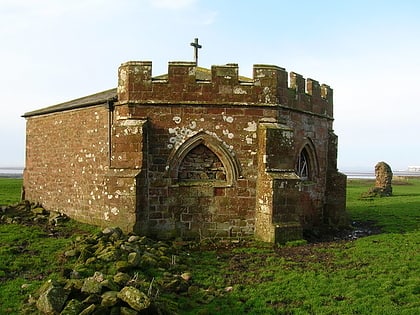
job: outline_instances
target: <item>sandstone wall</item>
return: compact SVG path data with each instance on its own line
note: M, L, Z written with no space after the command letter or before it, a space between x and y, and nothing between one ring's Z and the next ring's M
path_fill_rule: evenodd
M107 197L104 193L104 177L109 167L109 145L108 141L109 129L109 110L101 105L87 108L27 118L26 151L26 166L24 172L24 182L25 198L35 202L39 202L47 209L64 213L81 221L100 225L104 219L103 205L107 201Z
M274 160L283 161L281 167L293 172L300 150L310 142L314 148L315 161L311 185L300 188L299 199L300 207L294 216L304 227L311 227L314 219L319 223L322 212L325 190L329 128L331 124L330 120L319 116L264 106L255 107L247 105L242 106L216 105L210 106L172 105L162 106L149 104L145 106L137 104L133 106L125 105L116 106L115 119L127 116L131 119L148 121L147 156L147 201L139 206L145 220L141 229L151 234L163 237L178 234L185 236L202 235L234 236L251 235L255 232L256 193L258 177L266 170L258 171L258 156L271 156ZM279 139L272 138L269 147L262 152L258 146L260 140L257 131L261 121L280 121L297 132L292 133L292 144L285 155L278 148L282 145ZM194 157L195 137L197 143L211 149L212 156L195 157L198 164L206 160L214 162L214 155L220 155L218 164L225 154L232 160L223 162L225 175L216 180L196 166L190 174L194 177L189 179L183 163ZM283 207L277 207L286 213L288 209ZM277 214L273 217L281 218L282 214ZM269 186L263 189L271 190L273 186ZM277 223L271 218L269 224ZM190 142L190 146L184 144Z

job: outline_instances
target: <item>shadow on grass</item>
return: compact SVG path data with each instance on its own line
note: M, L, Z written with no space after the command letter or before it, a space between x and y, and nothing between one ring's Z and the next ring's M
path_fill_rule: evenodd
M399 194L395 194L389 197L420 197L420 193L397 193Z

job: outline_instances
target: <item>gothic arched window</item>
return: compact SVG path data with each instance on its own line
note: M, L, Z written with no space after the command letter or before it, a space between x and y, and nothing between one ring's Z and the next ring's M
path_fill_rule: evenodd
M224 187L231 186L239 176L240 172L239 164L232 153L216 139L202 132L188 139L178 148L171 153L168 160L167 170L173 184L190 185L210 185Z
M187 154L182 161L179 167L178 174L178 179L183 181L194 180L204 180L208 181L215 180L219 180L226 181L226 174L225 169L223 164L216 154L203 144L201 144L190 150Z
M306 149L305 148L300 152L296 166L296 172L299 177L303 180L309 180L310 178L310 161L308 153Z

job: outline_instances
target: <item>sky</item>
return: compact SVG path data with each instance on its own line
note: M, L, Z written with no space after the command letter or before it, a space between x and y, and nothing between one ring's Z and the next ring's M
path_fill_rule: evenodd
M385 161L395 170L405 170L409 166L420 166L420 98L417 94L420 89L420 0L351 0L347 1L325 0L303 0L297 1L267 0L12 0L0 0L0 88L2 99L0 119L0 167L25 166L25 119L21 117L24 113L116 87L117 83L117 69L121 63L134 60L153 62L153 75L166 74L168 61L193 61L193 50L190 44L197 37L203 47L199 53L199 66L206 67L238 62L240 75L252 77L252 65L257 64L270 64L282 67L331 86L334 91L334 130L338 137L338 169L343 170L373 170L376 162Z

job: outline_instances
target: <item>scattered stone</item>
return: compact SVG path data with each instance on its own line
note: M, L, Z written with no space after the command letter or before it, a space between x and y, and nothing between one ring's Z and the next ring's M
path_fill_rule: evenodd
M96 294L91 294L93 295L90 295L81 302L85 305L89 305L93 304L96 305L100 305L101 301L101 300L100 296Z
M115 264L115 266L116 270L120 272L124 272L130 270L131 266L129 263L130 262L124 261L117 261Z
M134 287L124 287L117 295L121 300L125 302L133 308L134 310L139 311L147 309L150 306L151 302L147 295L136 288Z
M80 252L79 252L75 249L71 249L66 251L65 250L64 255L67 257L74 257L80 254Z
M119 228L107 228L96 234L77 238L71 247L66 250L64 256L75 261L75 265L61 272L62 281L58 284L49 280L42 288L39 294L35 296L37 306L41 314L58 314L63 308L62 315L85 314L125 314L130 315L144 312L152 314L160 314L173 313L174 306L164 299L159 301L161 292L172 294L183 294L188 293L189 296L199 296L204 303L208 303L218 294L224 294L223 288L219 292L209 291L194 285L192 274L187 272L188 268L183 261L182 249L175 245L169 245L161 241L154 241L145 237L128 236L123 234ZM57 298L53 296L54 289L60 299L58 303L53 303ZM168 257L178 257L175 262ZM57 306L47 306L53 304Z
M118 273L114 275L113 279L117 284L124 285L131 279L130 275L126 274L127 273L118 272Z
M94 304L92 304L90 305L81 311L79 315L88 315L92 314L95 310L96 309L96 305Z
M151 314L172 314L176 308L175 303L161 298L160 292L172 294L185 294L199 296L204 302L213 299L216 294L195 285L191 274L188 270L183 257L188 257L188 253L183 252L190 250L190 243L179 240L170 244L162 241L154 241L144 236L130 235L125 235L120 228L110 227L95 234L76 237L71 247L64 249L63 257L74 262L74 266L62 268L59 281L47 280L36 293L28 297L28 304L33 308L37 308L40 314L77 315L75 314L90 315L108 314L132 315L142 313L139 309ZM31 226L36 222L37 226L42 226L49 236L55 237L62 231L55 226L68 219L57 212L49 212L44 210L40 204L24 201L11 206L1 206L0 223L19 223ZM29 291L28 285L24 283L20 289ZM0 270L0 277L6 276L4 272ZM217 294L224 294L222 288Z
M49 217L49 223L55 226L57 226L61 224L69 219L66 215L58 212L55 212L51 211Z
M83 287L84 281L81 279L68 279L64 287L65 289L70 291L73 292L77 291L81 291L82 287Z
M117 296L119 292L117 291L107 291L103 293L101 297L102 298L101 305L101 306L105 306L109 307L110 306L115 306L118 302L118 298Z
M42 215L47 213L47 212L44 208L40 207L36 207L31 210L33 214L34 213L35 215L39 214Z
M108 248L110 249L105 249L96 257L99 259L105 262L111 262L116 260L117 258L118 260L118 252L117 250L113 248Z
M15 222L15 220L13 218L7 217L5 219L5 223L10 224L16 223Z
M55 314L61 312L66 301L68 296L69 292L67 291L61 286L53 280L48 280L39 290L39 297L36 303L36 305L39 311L44 314Z
M225 288L225 292L229 292L233 291L233 287L231 286L229 286Z
M68 302L63 310L60 314L61 315L76 315L80 314L84 307L82 303L76 299L73 299Z
M13 205L1 206L1 212L6 214L0 218L0 222L8 224L23 223L30 225L31 223L44 224L46 229L56 226L69 219L66 215L55 212L50 212L43 208L41 204L37 203L31 203L25 200Z
M100 294L102 290L102 286L101 282L105 279L103 279L103 274L99 273L100 272L95 272L94 276L86 278L81 289L81 292L92 294Z
M188 282L190 279L191 281L192 275L190 273L186 272L182 274L181 273L181 278Z
M139 239L140 241L140 236L135 235L131 235L128 239L129 244L130 243L137 242Z
M106 227L103 231L102 229L102 233L105 237L107 235L111 235L113 233L113 229L109 227Z
M128 258L127 260L130 266L134 266L132 267L138 266L141 260L141 257L139 253L135 252L131 252L128 256Z
M141 260L141 265L144 267L154 267L158 265L158 262L156 258L153 254L146 252L146 253L142 255Z
M107 228L103 230L104 235L109 235L109 239L112 240L118 240L122 237L123 233L121 229L118 227L115 227L111 228Z

